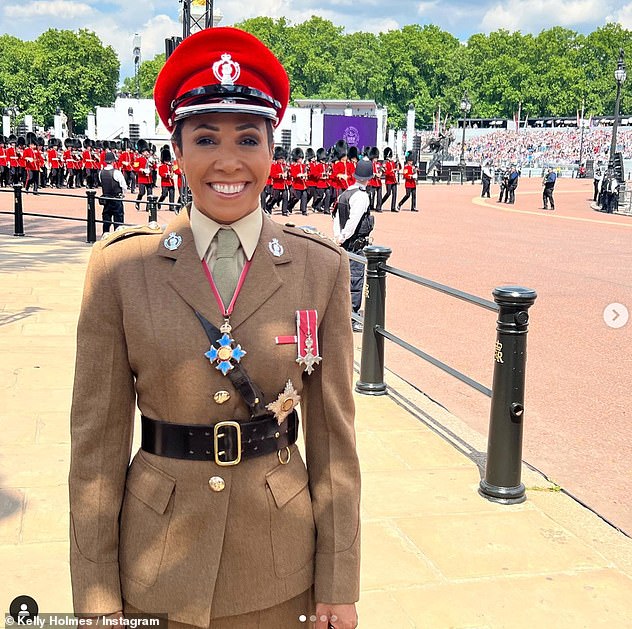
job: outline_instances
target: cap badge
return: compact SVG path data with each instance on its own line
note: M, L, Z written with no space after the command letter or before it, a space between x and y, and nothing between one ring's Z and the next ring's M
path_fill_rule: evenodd
M240 75L240 65L235 61L233 61L230 54L226 53L221 55L221 59L215 62L212 67L213 72L215 76L220 82L223 85L234 85Z
M273 256L278 257L282 256L284 253L284 248L275 237L268 244L269 249Z
M164 241L164 246L167 250L172 251L177 250L181 246L182 242L182 237L175 232L171 232L168 236Z

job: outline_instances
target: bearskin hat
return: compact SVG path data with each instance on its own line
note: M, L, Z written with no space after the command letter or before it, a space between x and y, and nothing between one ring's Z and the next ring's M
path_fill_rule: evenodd
M102 142L102 148L107 151L110 148L111 144L109 141L106 140Z
M36 144L40 147L44 147L45 145L45 141L44 137L37 137L36 140Z
M335 159L339 159L343 157L348 155L348 146L346 141L342 140L338 140L333 148L332 154Z
M359 155L357 146L352 146L348 148L347 156L348 155L349 160L355 159L355 160L359 159Z
M286 160L288 156L287 150L282 146L276 146L274 150L274 157L273 155L274 160L278 160L281 159Z
M30 131L32 132L27 132L26 137L26 144L28 145L33 144L37 145L37 137L34 132Z
M407 151L405 155L405 161L414 161L414 155L413 151Z
M368 157L369 156L369 152L371 147L364 145L362 149L362 154L364 157Z
M139 152L149 151L150 149L149 143L145 140L143 139L139 139L136 144L136 147Z
M384 157L385 159L389 159L392 158L393 154L393 152L392 148L388 147L385 147L384 152Z
M5 136L1 135L0 136L0 144L6 144L7 142L7 138Z
M120 141L122 142L122 147L125 149L123 150L127 150L131 147L130 146L131 143L129 138L124 138Z
M18 142L17 141L17 138L15 134L10 134L8 138L8 142L9 144Z
M305 154L305 158L307 161L311 161L315 158L315 154L314 150L310 147L306 149Z
M370 159L379 159L380 155L380 150L376 147L371 147L368 153L369 160Z
M19 136L17 139L17 145L18 147L22 147L26 146L26 140L24 136Z
M322 147L316 150L316 157L319 162L328 160L327 159L327 151L323 148Z
M100 150L104 148L103 143L102 141L98 140L92 145L95 147L95 148Z
M172 158L171 153L171 151L169 145L165 144L161 149L160 156L161 162L170 162Z
M291 157L293 162L294 161L298 161L298 159L303 159L304 157L304 152L302 148L298 147L297 147L292 150Z

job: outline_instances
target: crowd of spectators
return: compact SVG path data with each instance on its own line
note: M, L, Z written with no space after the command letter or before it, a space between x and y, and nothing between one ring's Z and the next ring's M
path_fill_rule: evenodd
M520 167L536 167L578 165L579 159L581 136L581 129L574 128L536 129L529 128L516 131L501 130L466 139L465 146L465 161L479 164L490 160L494 165L506 165L515 164ZM591 160L607 162L612 134L612 127L584 128L583 151L582 163ZM624 159L632 159L632 128L619 128L617 135L617 151L622 153ZM460 160L461 144L460 139L450 145L449 153L453 160Z

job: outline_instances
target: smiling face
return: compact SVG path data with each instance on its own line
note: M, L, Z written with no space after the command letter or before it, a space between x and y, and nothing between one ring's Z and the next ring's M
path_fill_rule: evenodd
M195 205L200 211L217 222L227 224L234 222L247 215L258 207L261 193L268 177L272 158L272 148L265 119L260 116L245 114L211 113L189 117L182 122L179 146L175 141L173 146L178 163L186 175Z

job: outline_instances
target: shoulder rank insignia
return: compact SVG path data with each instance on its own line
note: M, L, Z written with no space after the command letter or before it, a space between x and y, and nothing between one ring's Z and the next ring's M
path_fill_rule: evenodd
M115 242L122 240L126 238L138 235L146 235L162 233L163 229L157 222L152 222L146 225L140 225L127 227L123 226L119 226L114 232L107 232L103 234L102 239L105 243L104 246L109 246Z
M283 392L279 394L277 400L267 405L266 408L273 413L279 425L282 424L285 419L299 403L301 399L290 380L288 380Z

